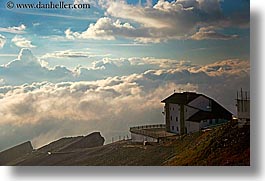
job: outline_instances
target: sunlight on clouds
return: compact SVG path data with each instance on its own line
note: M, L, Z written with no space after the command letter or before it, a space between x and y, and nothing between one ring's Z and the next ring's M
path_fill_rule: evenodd
M140 74L149 71L155 71L175 73L179 76L185 76L184 72L195 75L203 72L207 76L213 76L234 75L244 72L249 73L249 62L236 59L229 60L229 59L214 63L205 65L204 66L195 64L188 61L180 61L172 59L166 59L147 57L140 58L138 57L113 59L114 58L104 58L101 60L92 62L91 67L78 66L72 70L62 66L49 67L49 64L44 60L40 60L33 55L29 49L22 49L17 59L10 62L4 65L0 66L0 76L5 80L6 84L13 85L17 85L26 83L30 83L48 80L52 82L73 81L82 81L80 80L88 81L104 79L104 78L118 76L126 76L132 74ZM85 52L65 51L60 51L53 54L46 54L46 56L72 57L79 57L90 56L90 54ZM179 77L175 77L177 82Z
M3 48L4 44L5 46L6 40L5 36L4 36L0 34L0 48Z
M215 28L213 27L203 27L201 28L200 28L198 32L197 31L194 35L193 34L190 38L194 40L211 40L209 39L218 40L228 40L238 38L240 37L237 35L227 35L216 32Z
M0 22L0 118L0 151L8 147L27 140L33 140L33 145L37 147L64 136L84 135L94 131L100 131L109 143L114 136L126 136L130 126L145 124L163 123L163 105L160 101L175 91L194 91L203 93L215 99L233 113L236 109L234 100L238 89L242 88L246 90L250 90L249 31L249 3L243 0L239 7L237 2L214 0L147 0L137 1L115 0L70 0L71 3L89 3L93 7L88 10L70 10L57 12L51 11L26 11L12 12L3 8L4 20ZM33 54L29 48L35 50Z
M66 37L69 39L79 38L80 39L87 39L106 40L113 40L115 39L115 35L129 36L129 33L135 31L135 28L133 27L128 23L126 23L122 24L119 20L115 21L107 17L105 17L98 19L98 21L94 24L90 24L88 29L85 31L81 33L75 32L73 32L69 29L68 28L65 32Z
M111 55L112 54L107 54L101 55L92 53L89 49L83 49L85 50L80 51L82 50L70 50L56 51L49 53L47 53L42 56L41 55L41 59L54 58L84 58L101 57L106 57Z
M69 29L65 31L66 38L74 40L75 39L115 40L118 37L132 39L137 42L146 43L159 43L174 39L176 40L183 39L206 40L204 39L227 40L239 37L237 35L229 35L218 33L214 30L219 29L223 29L233 25L230 21L236 21L235 18L231 18L225 17L220 6L220 1L218 0L207 1L201 0L195 1L185 0L181 0L169 2L164 0L160 0L152 7L149 0L145 6L129 4L124 1L106 1L102 0L98 4L106 10L105 17L99 18L95 24L91 23L85 32L74 32ZM238 21L239 24L247 24L243 21ZM130 24L133 20L134 26ZM212 27L210 30L205 27ZM243 28L245 26L238 26Z
M222 96L221 101L226 105L233 100L234 85L242 85L241 80L247 80L237 75L232 75L224 77L215 75L214 77L210 77L202 73L191 73L186 70L179 71L173 70L156 70L152 71L148 71L142 74L136 74L120 77L111 77L104 80L75 82L55 83L57 84L46 82L40 83L26 84L19 86L4 86L0 88L0 110L2 119L1 123L1 128L11 125L12 129L22 133L21 140L26 133L29 139L34 139L34 146L39 146L57 138L67 135L86 133L93 130L99 130L109 138L114 135L112 129L124 134L128 131L128 127L132 125L164 122L161 113L162 107L160 101L175 90L196 91L201 91L215 97ZM32 136L28 135L28 131L22 129L26 125L32 129ZM9 133L11 135L1 135L7 138L12 142L13 135ZM216 92L217 86L222 93ZM40 125L44 127L43 131L39 129ZM134 114L134 118L130 117ZM47 138L48 132L50 136Z
M55 139L55 137L70 134L80 133L80 130L88 130L98 129L106 135L111 135L111 128L121 131L128 132L128 126L138 123L155 122L162 122L163 118L161 112L163 106L159 103L165 92L170 93L179 86L189 89L196 89L196 87L190 84L184 85L176 85L172 83L162 85L158 87L145 91L140 85L135 82L134 78L130 78L110 78L106 80L102 80L95 82L73 82L53 84L49 83L37 83L29 85L25 85L14 87L3 95L5 96L0 100L0 111L2 115L1 128L5 125L12 125L12 129L18 130L25 125L31 126L31 131L35 133L39 125L44 125L47 120L54 127L49 130L44 129L37 135L38 139L34 139L35 147L45 143L41 138L50 132L50 141ZM76 129L69 129L67 133L65 130L70 126ZM57 130L57 134L53 135L53 130ZM1 135L8 139L8 135ZM133 119L130 115L135 115ZM12 141L11 137L9 140Z
M16 26L4 28L5 27L0 27L0 32L3 32L15 34L21 34L25 33L26 27L24 24L19 25L21 26Z
M212 64L202 65L196 65L189 62L166 59L148 58L113 59L105 59L95 62L91 68L78 68L78 70L70 70L65 67L59 66L52 68L42 66L40 61L33 55L29 49L22 49L17 59L5 65L0 67L1 86L0 87L0 115L2 119L0 123L0 141L1 149L15 144L25 140L33 140L35 146L40 146L60 137L69 135L86 134L91 131L100 130L108 139L113 136L124 135L128 134L128 127L135 125L142 124L163 123L163 117L161 113L163 105L159 102L175 90L194 91L202 92L218 100L230 110L234 110L234 95L237 89L241 87L247 89L249 84L249 62L240 60L224 60ZM131 74L124 74L114 75L119 70L128 71L128 67L132 70ZM12 87L10 81L20 81ZM32 82L26 83L29 76ZM150 67L147 70L141 67ZM49 81L44 80L53 80L53 83ZM76 71L81 71L77 74L76 75ZM94 75L95 79L91 79ZM5 141L7 138L9 142Z
M31 41L27 39L24 37L16 35L11 41L12 42L18 47L25 48L33 48L37 46L32 45Z

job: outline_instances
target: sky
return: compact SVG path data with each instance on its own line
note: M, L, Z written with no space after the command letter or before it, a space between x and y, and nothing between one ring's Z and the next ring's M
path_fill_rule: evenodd
M84 135L94 131L100 131L105 137L107 142L120 136L127 136L130 125L164 123L162 112L163 106L159 101L176 91L194 91L203 93L213 98L235 114L235 101L236 91L242 88L248 91L250 87L250 24L249 0L152 0L109 0L68 0L63 2L77 4L90 3L91 9L21 9L15 8L7 9L5 0L0 2L0 151L18 143L29 140L37 147L64 136ZM17 0L13 3L25 3L21 0ZM37 3L33 0L26 3ZM51 1L43 0L43 4ZM59 1L53 0L54 4Z

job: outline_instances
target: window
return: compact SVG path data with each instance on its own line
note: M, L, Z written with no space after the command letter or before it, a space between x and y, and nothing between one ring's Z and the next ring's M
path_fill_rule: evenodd
M176 127L177 131L179 131L178 126L177 129Z
M174 126L172 126L172 130L174 130Z
M171 117L171 122L172 120L172 115Z
M178 117L176 117L176 122L178 122Z
M174 112L174 108L173 106L173 110Z
M212 120L210 118L209 123L210 124L212 124Z

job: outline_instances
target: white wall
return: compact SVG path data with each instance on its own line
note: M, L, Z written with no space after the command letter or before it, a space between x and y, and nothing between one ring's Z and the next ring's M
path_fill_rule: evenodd
M180 119L179 114L180 116L179 111L180 113L179 109L179 105L178 104L174 104L170 103L169 106L169 111L170 127L170 131L174 133L179 133L180 127ZM176 121L176 117L177 119L179 121Z
M174 104L170 103L169 106L169 110L170 128L170 132L177 133L181 132L180 131L180 106L178 104ZM192 108L188 106L184 106L184 119L187 120L190 116L194 115L194 114L200 110L193 108ZM190 124L192 125L188 128L187 124L186 126L186 120L185 122L185 127L187 127L188 134L190 129L193 133L196 128L197 132L199 129L199 124L195 123L196 124ZM176 121L176 116L178 119L178 121ZM172 121L171 119L172 116Z
M198 108L201 110L207 111L211 111L211 108L209 109L210 102L211 100L203 96L199 96L199 97L190 102L188 105L193 107Z
M238 119L250 119L250 101L248 100L238 100L237 103L237 113Z
M139 134L131 133L131 137L133 142L145 142L143 141L152 142L156 142L159 141L155 138L150 137L143 135Z
M187 129L187 133L191 133L196 132L200 130L200 123L197 122L185 121L186 127Z
M185 126L187 129L187 133L195 132L200 130L201 128L208 127L208 126L216 124L216 121L214 120L207 120L199 122L197 122L185 121L188 119L193 115L197 113L199 110L210 111L211 111L212 108L208 106L211 106L211 100L203 96L199 96L199 97L189 103L188 106L184 106L184 112ZM178 133L180 132L180 106L177 104L175 104L169 103L169 112L170 132L179 134ZM179 120L177 121L176 122L176 117ZM193 107L188 107L191 106ZM220 121L219 124L221 123Z

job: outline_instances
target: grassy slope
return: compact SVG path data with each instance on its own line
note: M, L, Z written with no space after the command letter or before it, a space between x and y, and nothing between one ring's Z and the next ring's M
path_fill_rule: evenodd
M173 157L165 162L165 165L223 165L250 165L250 132L249 127L238 128L233 126L232 124L226 124L226 125L218 127L210 131L202 133L197 133L183 138L184 142L187 142L186 146L182 148L177 147L177 154Z
M189 135L184 136L176 140L164 144L143 146L139 144L130 143L129 141L122 141L94 148L80 149L74 149L69 152L49 155L42 152L35 152L21 159L11 165L154 165L152 166L161 165L250 165L249 140L249 127L241 128L235 128L230 124L227 125L216 128L206 132L199 132Z

